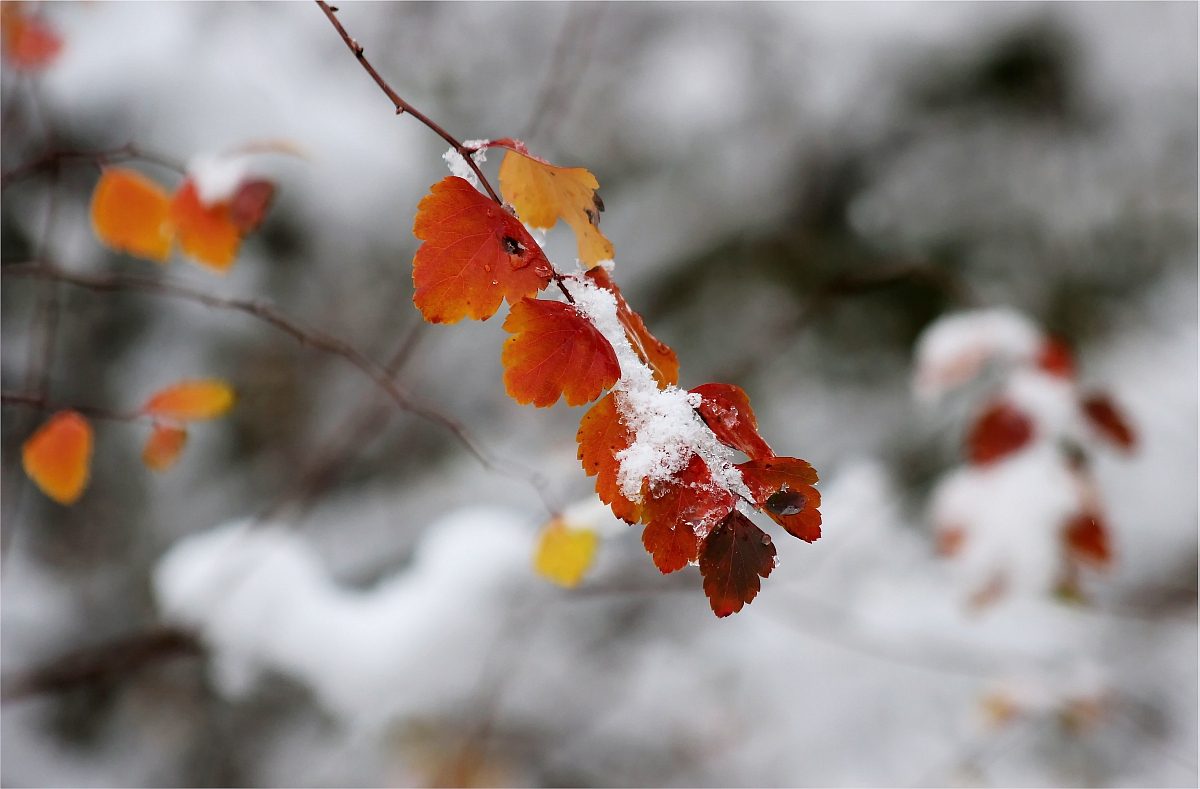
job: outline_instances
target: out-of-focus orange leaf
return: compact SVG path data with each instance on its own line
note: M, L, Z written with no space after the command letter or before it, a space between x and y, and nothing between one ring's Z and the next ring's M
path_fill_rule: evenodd
M176 238L183 253L205 267L224 273L236 259L241 240L242 232L234 220L228 203L218 203L207 207L201 202L195 183L190 179L185 179L170 201L169 215L176 232Z
M599 230L599 214L603 209L603 204L595 193L600 184L587 169L557 167L529 154L522 142L505 139L490 142L488 147L505 147L507 151L499 172L502 198L514 207L521 221L534 228L550 230L560 217L571 226L576 235L579 260L589 268L603 260L611 260L614 254L612 245Z
M144 447L142 458L144 465L156 472L165 472L172 468L177 462L187 440L187 433L184 428L166 424L155 423Z
M732 510L705 539L699 560L704 589L714 613L721 618L737 612L754 599L761 587L760 578L767 578L775 566L776 551L769 536L737 510Z
M93 448L93 431L89 422L80 414L72 410L64 410L55 414L34 433L23 445L22 456L23 467L28 475L46 495L63 505L70 505L78 500L86 488L90 474L90 464Z
M520 222L461 178L449 176L435 185L419 205L413 231L417 238L424 241L413 260L414 302L428 323L454 323L465 317L484 321L494 314L504 299L510 304L534 295L549 283L553 270L544 254Z
M515 335L505 341L502 355L506 391L519 403L543 407L553 405L562 395L571 407L591 402L620 378L620 367L613 348L596 327L569 304L525 298L513 306L503 325L504 330Z
M1062 340L1051 337L1043 343L1037 358L1037 364L1039 368L1051 374L1061 378L1073 378L1075 370L1073 355L1070 349Z
M594 284L607 290L615 296L618 308L617 315L635 352L643 362L649 366L660 388L677 384L679 376L679 363L675 353L671 348L657 339L649 332L640 316L630 308L606 270L600 266L590 270L586 275Z
M617 483L619 468L615 455L633 444L635 436L621 418L617 404L617 392L610 392L589 409L582 419L577 435L578 455L587 476L596 476L596 491L603 502L611 506L613 514L631 524L638 522L641 516L641 506L625 497Z
M223 381L210 379L199 379L180 382L156 392L146 403L143 408L143 413L153 416L183 421L190 421L211 419L223 416L231 410L235 401L235 395L231 386Z
M757 430L757 423L747 395L741 388L730 384L711 383L694 388L689 392L701 395L702 401L697 410L707 425L722 442L745 453L751 459L771 458L774 454Z
M1032 421L1024 414L1006 403L996 403L987 408L976 421L969 434L967 441L968 456L974 464L986 464L994 462L1022 448L1032 440L1034 427Z
M692 455L687 466L666 483L645 484L643 491L643 507L642 518L647 524L642 536L643 544L652 557L657 568L664 574L676 571L697 559L701 534L706 533L729 513L735 502L731 493L714 482L705 462L697 455Z
M935 535L935 550L938 555L944 557L952 557L961 552L966 540L966 531L959 525L938 529Z
M4 59L8 65L21 70L40 70L50 65L57 57L63 46L62 38L49 26L37 18L26 14L20 2L2 2L0 6L0 36Z
M1071 518L1063 528L1063 538L1071 555L1081 561L1101 569L1108 567L1113 559L1108 531L1099 515L1093 512L1084 512Z
M593 563L599 542L598 535L593 530L572 528L559 518L554 518L540 534L534 558L534 568L539 575L563 587L572 588L577 586Z
M796 458L774 456L767 459L753 460L737 465L754 499L754 503L792 535L807 542L813 542L821 536L820 494L813 486L818 480L817 474L807 462Z
M105 169L93 192L90 209L91 219L94 231L101 242L112 249L159 262L165 262L170 254L173 229L169 221L170 199L164 189L138 172L125 168L111 167Z
M248 180L239 185L230 202L230 218L239 231L244 236L254 231L261 225L275 193L275 185L269 180Z
M1111 398L1104 394L1094 394L1082 400L1082 407L1091 424L1105 437L1124 450L1132 450L1136 444L1136 435L1128 420L1121 412Z

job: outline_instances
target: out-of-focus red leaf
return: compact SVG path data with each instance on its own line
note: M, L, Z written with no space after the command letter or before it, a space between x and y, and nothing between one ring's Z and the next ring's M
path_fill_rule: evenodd
M1037 363L1039 368L1053 375L1063 378L1072 378L1076 372L1072 353L1069 347L1060 339L1051 337L1044 342L1039 352Z
M1034 429L1033 423L1026 415L1007 403L995 403L988 407L977 420L970 431L967 442L968 455L973 464L990 464L1022 448L1032 440Z
M525 298L513 306L502 328L515 335L505 341L502 355L506 391L519 403L543 407L553 405L562 395L571 407L591 402L620 378L620 367L613 348L596 327L569 304Z
M230 201L230 218L239 231L244 236L256 230L262 223L275 193L275 185L269 180L247 180L240 184Z
M613 514L631 524L638 522L641 516L641 506L625 497L617 483L619 468L615 455L631 445L635 437L621 418L617 404L618 393L610 392L589 409L582 419L577 435L578 455L587 476L596 476L596 491L603 502L611 506Z
M167 424L155 423L144 447L142 457L144 465L156 472L165 472L172 468L178 461L187 439L187 433L184 428Z
M935 550L938 555L944 557L952 557L960 553L966 540L966 532L962 527L955 526L939 529L935 535Z
M189 178L182 183L172 198L170 205L170 218L176 232L176 238L183 253L198 263L218 273L225 273L236 259L242 236L242 232L233 220L228 203L221 202L207 207L201 202L195 183Z
M90 475L90 465L93 449L93 430L87 419L74 410L65 410L56 413L24 442L22 449L22 463L27 474L47 496L64 505L76 503L86 488Z
M413 260L414 302L428 323L454 323L465 317L484 321L495 313L504 299L513 304L523 298L533 296L549 283L553 270L540 248L518 220L461 178L449 176L435 185L419 205L413 231L417 238L424 241Z
M737 465L754 499L754 503L792 535L807 542L813 542L821 536L820 494L813 486L818 480L817 474L807 462L796 458L775 456L767 459L753 460Z
M754 599L761 587L760 578L767 578L775 566L776 551L769 536L738 511L733 509L705 539L699 560L704 589L714 613L721 618L737 612Z
M1132 450L1137 442L1136 435L1128 420L1108 394L1093 394L1083 399L1082 407L1091 424L1106 438L1124 450Z
M644 545L653 558L657 568L664 574L679 570L698 557L699 534L706 533L729 513L735 502L731 493L715 483L704 461L697 455L692 455L688 465L667 482L645 485L643 489L643 507L642 518L647 524L642 537Z
M674 351L651 334L640 316L630 308L606 270L601 267L596 267L587 272L586 276L596 285L607 290L615 296L618 308L617 315L636 354L651 370L660 388L677 384L679 377L679 362Z
M25 13L20 2L2 2L0 6L0 37L5 62L13 68L31 71L45 69L58 57L63 45L63 40L52 28L38 18Z
M701 395L702 401L697 410L707 425L723 443L741 451L754 460L772 457L774 453L757 431L757 423L747 395L741 388L730 384L711 383L694 388L689 392Z
M1093 512L1085 512L1072 517L1063 528L1063 538L1071 555L1081 561L1101 569L1106 568L1111 564L1112 556L1108 531L1101 517Z

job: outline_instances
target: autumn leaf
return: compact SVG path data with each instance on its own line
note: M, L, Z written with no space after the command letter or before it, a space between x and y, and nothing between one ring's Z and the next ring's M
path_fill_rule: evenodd
M198 263L217 272L224 273L236 259L242 236L242 232L232 216L229 204L222 201L209 206L202 204L195 182L189 178L184 181L171 199L169 210L170 219L176 233L176 238L183 253Z
M1075 372L1073 355L1070 349L1063 341L1056 338L1049 338L1043 342L1037 357L1037 365L1040 369L1057 377L1069 379L1073 377Z
M605 269L599 267L589 270L585 276L598 286L613 294L617 302L617 315L636 354L650 369L660 388L677 384L679 376L679 363L675 353L671 348L654 337L647 329L640 315L630 309L617 287Z
M504 299L510 304L534 295L549 283L553 270L548 260L521 223L498 205L477 191L465 179L449 176L435 185L419 205L413 232L423 243L413 260L414 302L428 323L454 323L465 317L484 321L495 313Z
M229 203L230 218L242 236L248 235L261 225L275 193L275 185L269 180L247 180L239 185Z
M612 243L599 231L599 215L604 205L594 193L599 186L595 177L586 169L557 167L529 154L523 143L508 139L491 141L488 147L505 147L507 151L499 171L502 198L515 209L522 222L537 229L550 230L560 217L572 228L576 236L579 260L590 268L603 260L611 260L614 255Z
M506 391L519 403L544 407L553 405L562 395L570 407L591 402L620 378L620 367L613 348L596 327L569 304L525 298L514 305L503 325L504 330L515 335L505 341L502 355Z
M144 447L142 457L144 465L156 472L165 472L172 468L177 462L187 440L187 433L184 428L167 424L155 423Z
M710 383L695 388L689 391L702 397L701 403L696 409L717 438L727 445L743 452L751 459L760 459L772 457L774 453L757 431L757 424L746 393L739 387L730 384Z
M692 454L687 466L668 481L644 486L642 519L647 524L642 536L643 544L652 557L657 568L664 574L677 571L698 558L700 535L706 533L729 513L735 502L733 495L727 490L714 482L705 462L697 455Z
M631 446L635 436L621 418L617 404L617 392L610 392L591 407L582 419L577 435L578 455L587 476L597 476L595 489L602 501L611 506L613 514L631 524L639 521L641 514L641 506L625 497L617 483L617 477L620 466L614 455Z
M143 407L143 413L153 416L183 421L206 420L223 416L231 410L235 401L235 395L231 386L223 381L210 379L199 379L180 382L156 392Z
M93 449L93 431L89 422L74 410L64 410L55 414L25 441L22 450L22 463L27 474L47 496L64 505L70 505L77 501L85 490L90 476L90 465Z
M3 56L7 64L19 70L40 70L50 65L57 57L63 46L62 38L50 27L35 17L25 14L20 2L2 2L0 6L0 38L2 42Z
M106 167L93 192L90 209L91 221L95 234L103 244L115 250L162 263L169 258L173 231L169 219L171 201L164 189L138 172L124 168Z
M820 494L813 486L818 480L817 474L807 462L796 458L774 456L768 459L753 460L737 465L756 505L794 536L807 542L813 542L821 536Z
M1104 569L1111 564L1112 556L1108 532L1101 518L1096 513L1086 512L1071 518L1063 528L1064 541L1071 555L1079 560L1098 568Z
M577 586L593 563L599 542L598 536L594 530L571 528L561 518L554 518L540 534L534 558L534 568L539 575L563 587L572 588Z
M967 449L971 462L978 464L990 464L1020 449L1031 441L1033 434L1033 423L1028 417L1008 404L996 403L987 408L980 416L970 431L967 441Z
M728 616L739 611L755 598L761 587L760 578L767 578L775 566L776 551L769 536L755 525L751 520L736 510L732 510L705 539L699 560L705 594L709 599L711 608L718 617Z
M1136 444L1136 435L1127 418L1121 413L1112 399L1104 394L1094 394L1083 399L1081 404L1084 412L1092 425L1106 438L1124 450L1132 450Z

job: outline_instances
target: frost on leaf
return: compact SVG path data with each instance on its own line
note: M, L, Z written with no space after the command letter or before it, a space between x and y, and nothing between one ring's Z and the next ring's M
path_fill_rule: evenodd
M968 454L972 463L985 464L994 462L1026 446L1033 439L1033 423L1028 417L1008 404L998 403L987 408L975 423L970 432L967 441Z
M1082 408L1091 424L1099 433L1122 449L1127 450L1133 449L1136 443L1136 436L1126 417L1120 412L1111 398L1104 394L1095 394L1085 398L1082 402Z
M666 483L647 484L643 492L642 520L647 524L642 536L643 544L654 560L656 567L664 574L677 571L698 558L700 536L706 534L732 510L735 502L733 495L714 481L704 461L697 455L692 455L687 466Z
M20 2L2 2L0 6L0 36L5 63L19 70L35 71L46 68L56 59L63 46L62 38L51 28L36 17L26 14Z
M604 205L594 193L600 184L587 169L557 167L529 154L523 143L509 139L490 141L489 146L508 149L499 172L502 198L514 208L521 221L534 228L545 230L552 229L560 217L571 226L576 236L579 260L590 268L614 256L613 246L599 230L599 215Z
M821 536L820 494L813 486L818 480L817 474L807 462L796 458L775 456L768 459L753 460L737 465L756 505L794 536L807 542L813 542Z
M143 412L149 415L182 421L203 420L217 418L225 415L234 405L235 397L232 387L223 381L207 379L180 382L157 392L147 401L143 408Z
M105 169L93 192L90 209L91 222L96 235L103 244L114 250L163 263L169 258L173 232L169 219L171 201L164 188L137 172L126 168L111 167Z
M525 298L514 305L503 326L506 331L515 335L505 341L502 355L506 391L519 403L543 407L553 405L562 395L570 407L593 401L620 378L620 368L614 349L596 327L569 304Z
M573 588L577 586L593 563L600 539L594 530L569 527L561 518L555 518L546 527L539 536L534 558L534 569L542 577L566 588Z
M705 539L700 555L699 564L703 579L703 586L713 611L720 618L737 612L754 599L761 587L760 577L765 579L774 568L776 551L769 536L737 510L733 510Z
M491 317L505 298L511 305L544 289L552 277L552 268L541 250L520 222L461 178L450 175L435 185L419 205L413 231L417 238L424 241L413 260L414 302L428 323L455 323L465 317L482 321Z
M741 451L753 460L772 457L774 453L757 431L757 424L747 394L739 387L729 384L709 383L689 391L702 397L700 404L696 409L706 424L722 443Z
M1073 558L1101 569L1108 567L1111 563L1112 557L1108 532L1099 515L1093 512L1085 512L1071 518L1063 528L1063 537L1069 553Z
M197 186L193 179L189 178L182 183L170 201L170 219L175 228L176 238L183 253L198 263L217 272L225 272L236 259L243 233L233 218L229 203L221 202L207 205L201 201Z
M614 515L631 524L639 521L641 516L641 506L623 496L617 481L620 465L614 455L631 446L635 436L622 419L616 404L617 392L611 392L592 406L583 417L577 435L578 455L587 476L597 476L596 491L602 501L611 506Z
M156 472L165 472L172 468L177 462L187 440L187 433L184 428L167 424L156 423L144 447L142 459L145 466Z
M89 422L74 410L64 410L55 414L24 443L22 450L23 467L27 474L47 496L64 505L70 505L77 501L85 490L90 476L90 464L93 448L93 431Z
M616 285L604 269L597 267L587 272L586 277L599 287L613 294L617 303L617 316L634 351L642 362L648 366L660 388L677 384L679 376L679 364L676 354L671 348L654 337L648 330L642 318L628 306Z

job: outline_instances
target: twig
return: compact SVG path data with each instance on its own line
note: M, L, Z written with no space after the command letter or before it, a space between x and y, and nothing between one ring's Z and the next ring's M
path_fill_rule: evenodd
M554 51L551 63L534 109L521 137L527 142L535 138L541 129L545 128L545 145L552 145L562 119L566 116L579 83L589 64L596 36L606 5L577 2L569 5L568 14ZM577 53L571 70L566 68L568 55Z
M408 113L440 136L458 152L478 177L491 198L500 205L504 203L494 190L472 157L473 151L462 144L437 124L398 95L378 73L365 57L363 48L355 39L351 38L336 16L335 9L323 0L315 0L359 62L393 103L397 114Z
M101 165L134 159L150 162L181 174L185 173L185 167L181 164L161 155L146 151L131 142L118 148L97 151L51 150L31 161L13 168L0 176L0 188L6 188L12 183L46 170L56 171L63 166L79 164Z
M76 411L83 415L97 420L131 422L148 417L138 412L126 413L85 405L72 405L51 403L47 395L43 392L10 391L6 390L0 393L0 403L6 406L23 406L42 411L57 411L68 409Z

